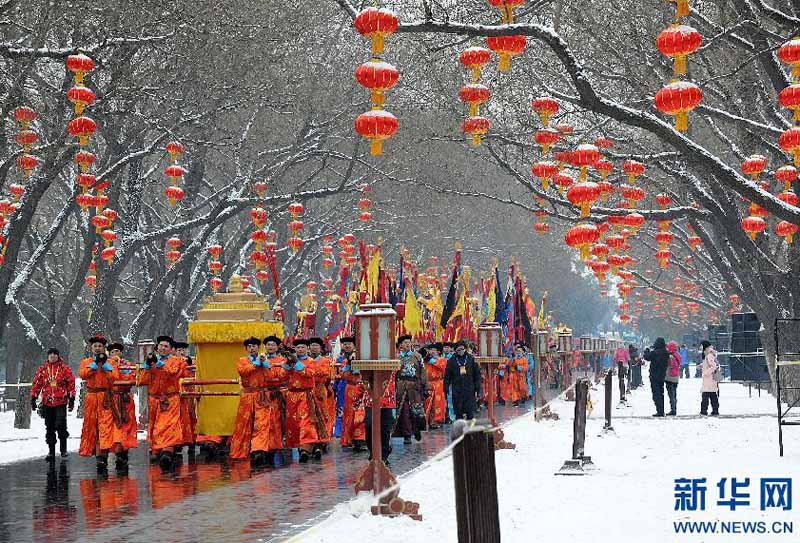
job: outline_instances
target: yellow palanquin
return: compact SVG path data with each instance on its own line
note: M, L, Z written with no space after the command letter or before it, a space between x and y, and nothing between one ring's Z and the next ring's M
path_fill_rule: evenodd
M283 323L266 319L273 317L268 304L259 294L243 290L240 277L235 275L231 277L227 293L217 293L206 299L196 315L196 320L188 322L188 341L195 345L197 362L197 379L239 379L235 363L244 353L243 341L252 336L260 339L272 335L283 338ZM197 413L198 419L197 434L228 436L232 434L239 400L238 396L222 397L205 396L198 402ZM215 385L204 388L215 391L239 391L240 385Z

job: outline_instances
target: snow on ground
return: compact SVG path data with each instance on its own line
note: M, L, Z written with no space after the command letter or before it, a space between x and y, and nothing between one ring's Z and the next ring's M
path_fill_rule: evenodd
M7 463L29 458L40 456L44 457L47 453L47 446L44 439L45 433L44 419L40 418L35 412L31 415L31 429L14 429L14 422L15 413L11 411L6 412L0 412L0 464ZM67 421L69 434L68 451L78 451L82 421L76 417L77 406L73 413L68 412Z
M618 393L616 378L612 414L614 433L602 434L604 411L602 383L590 392L594 407L587 423L586 450L598 469L583 477L567 477L553 475L571 455L572 415L574 404L557 399L551 406L562 418L558 421L535 422L530 414L506 425L506 438L517 445L516 451L504 450L496 453L501 530L503 542L560 541L625 542L770 542L797 541L800 525L797 504L792 511L760 510L760 479L766 477L794 477L795 487L800 486L800 427L789 428L784 432L785 458L778 457L776 406L774 398L763 392L760 399L755 388L750 399L746 385L722 384L719 408L723 418L699 417L700 379L683 379L678 388L678 418L655 419L650 416L654 411L648 383L631 393L628 407L617 409ZM448 456L400 478L402 498L419 502L424 521L371 516L368 509L371 500L364 496L338 506L326 520L297 537L297 541L340 542L358 534L359 540L391 542L426 541L441 543L457 541L452 458ZM770 530L773 522L794 521L794 534L737 535L731 534L711 536L676 534L673 522L684 521L766 521ZM675 478L707 478L706 511L675 511ZM719 497L718 481L727 477L726 498L730 498L730 479L750 477L750 505L733 511L717 504ZM800 505L800 490L794 489L794 502Z

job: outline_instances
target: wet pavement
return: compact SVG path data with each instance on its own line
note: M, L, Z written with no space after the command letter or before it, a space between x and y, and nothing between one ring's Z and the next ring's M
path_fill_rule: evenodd
M285 466L251 472L248 462L205 462L185 460L173 474L162 474L159 468L148 464L145 443L132 452L129 476L117 476L110 461L109 476L98 476L93 458L82 458L71 452L68 459L58 459L49 471L43 457L0 466L0 542L23 541L54 543L83 542L220 542L281 541L311 525L337 504L354 497L352 486L367 460L367 453L356 454L335 444L322 460L299 465L295 458ZM421 442L404 445L401 439L393 439L390 469L397 475L409 472L449 444L449 425L425 433ZM498 407L495 412L499 423L531 410L529 401L524 407Z

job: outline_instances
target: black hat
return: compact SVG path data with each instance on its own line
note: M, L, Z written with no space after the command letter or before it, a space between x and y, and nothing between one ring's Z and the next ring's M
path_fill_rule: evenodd
M60 356L60 353L58 349L54 348L50 348L49 350L48 348L47 354L48 356L52 354L59 356Z
M355 345L356 342L355 337L351 336L346 336L348 337L344 337L340 338L340 343L351 343Z
M276 345L280 346L282 342L282 340L278 337L274 335L272 335L264 338L263 343L265 344L269 342L273 342L277 344Z
M515 348L526 348L526 346L525 344L521 342L517 342L515 345Z
M433 349L438 351L439 349L440 351L440 345L437 343L432 343L425 346L426 349L429 350Z
M245 340L244 339L243 345L246 347L250 345L253 345L260 346L262 342L261 341L260 339L253 337L251 337Z
M174 347L175 343L172 337L164 335L160 336L158 336L156 340L156 345L157 345L162 342L166 342L170 344L171 347Z
M452 348L450 349L454 348L454 344L451 342L444 342L440 345L442 345L442 349L445 347Z
M467 347L467 343L464 341L460 341L456 343L454 347L456 348L456 349L461 347L465 348Z
M186 342L177 342L177 341L173 343L174 348L179 349L188 349L190 345Z
M321 338L317 337L313 337L308 340L309 345L313 344L317 344L321 347L324 348L325 346L324 342Z
M412 340L412 336L407 334L406 334L399 336L397 340L397 345L401 344L403 341L408 340Z
M120 351L120 352L124 351L124 345L118 342L115 342L108 345L108 351L115 350L115 349Z
M701 346L704 351L707 348L712 346L711 342L707 341L708 340L705 340L701 341Z
M91 345L95 343L100 343L106 346L107 342L107 341L105 337L99 334L89 338L87 342L90 346Z
M296 347L302 345L308 346L309 344L309 340L303 339L302 338L294 340L293 344L295 348Z

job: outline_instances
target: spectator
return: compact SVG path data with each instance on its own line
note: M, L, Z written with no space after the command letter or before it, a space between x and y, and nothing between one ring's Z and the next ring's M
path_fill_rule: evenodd
M55 461L55 445L57 436L60 443L60 453L62 457L67 457L67 438L69 434L67 428L67 408L70 412L74 409L75 393L75 379L74 374L55 348L48 349L46 362L36 370L30 393L31 408L35 411L37 407L37 399L41 394L42 402L41 407L46 429L46 442L48 446L48 454L46 459L49 463Z
M709 341L704 341L701 343L702 349L703 361L701 365L702 377L702 388L701 415L708 415L708 404L710 400L712 408L712 416L719 416L719 400L718 398L719 388L716 374L719 370L716 353L713 347Z
M631 389L635 389L642 385L641 360L638 350L633 344L629 344L629 362L631 369Z
M686 345L682 344L679 352L681 361L680 362L680 376L686 378L690 378L689 370L689 366L690 358L689 351Z
M650 362L650 380L653 400L656 408L656 412L652 417L664 417L664 387L670 354L667 350L664 338L660 337L656 339L652 348L649 352L645 351L645 359Z
M681 359L677 344L673 341L668 343L667 348L670 354L667 373L665 379L665 383L670 405L670 412L667 413L668 416L676 416L677 393L677 389L681 373L680 367L681 365Z
M624 403L626 392L624 379L630 361L629 354L629 349L623 345L615 351L614 360L618 370L619 385L620 391L620 401Z

